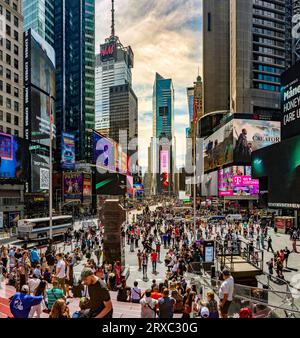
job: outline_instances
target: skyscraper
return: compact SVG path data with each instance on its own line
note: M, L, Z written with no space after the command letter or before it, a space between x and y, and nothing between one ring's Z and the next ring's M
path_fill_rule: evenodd
M194 87L188 87L187 90L188 109L189 113L189 126L193 118L194 99Z
M23 0L24 29L24 31L30 30L30 28L34 30L54 48L54 37L55 33L54 26L55 21L54 18L54 4L55 0Z
M170 194L173 190L175 162L175 148L174 125L174 89L172 79L165 79L160 74L156 73L153 91L153 137L151 143L151 147L153 155L152 168L152 172L155 173L154 181L157 183L153 184L156 193L166 193Z
M76 160L85 160L88 155L87 147L89 136L89 131L93 129L95 124L95 54L94 50L95 32L95 0L55 0L55 32L56 72L56 126L57 152L59 158L61 151L61 140L62 132L64 131L75 135L76 155Z
M95 129L103 134L108 136L110 127L110 87L117 86L121 86L127 84L131 87L132 85L132 74L131 69L133 68L134 56L130 46L124 47L117 36L115 35L114 16L115 11L114 8L114 1L112 0L112 27L111 36L105 40L105 43L100 46L100 54L96 55L96 68L95 97L96 102Z
M221 1L215 0L203 0L203 34L204 98L204 110L205 114L218 110L230 110L234 112L266 113L279 111L280 105L280 74L291 65L292 57L291 23L292 5L291 0L283 1L272 0L262 1L252 0L248 1L228 0Z

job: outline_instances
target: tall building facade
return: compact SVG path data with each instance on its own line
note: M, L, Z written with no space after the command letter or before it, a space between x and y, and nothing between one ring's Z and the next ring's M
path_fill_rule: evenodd
M110 103L110 87L128 84L132 87L132 80L133 54L130 47L124 47L116 37L111 37L100 47L101 51L100 54L96 55L95 86L95 129L102 133L104 135L108 135L110 126L110 113L109 109Z
M188 87L187 90L187 100L188 104L189 120L189 124L190 126L192 119L193 121L193 116L194 100L194 87Z
M82 161L86 159L89 153L87 148L90 131L94 128L95 122L95 49L94 45L95 41L95 0L55 0L55 41L56 63L56 125L57 155L61 154L61 142L62 132L64 131L75 135L76 157L76 161Z
M23 112L23 28L22 1L8 1L0 0L0 232L3 227L15 226L17 218L24 215L24 175L27 171L23 165L29 160L25 158L25 148L23 140L24 133L23 129L24 125Z
M55 0L23 0L24 31L30 30L30 28L34 30L47 42L54 48L55 31L54 27L55 23L54 16L54 6Z
M266 113L279 111L280 105L280 74L292 64L292 38L291 34L292 6L292 1L265 0L267 1L253 0L246 1L230 0L219 1L203 0L203 23L204 59L203 63L204 69L204 110L205 114L220 110L230 110L234 112Z
M174 121L174 89L172 79L166 79L156 72L153 90L153 137L151 143L151 147L153 155L152 166L152 171L155 175L154 176L153 192L156 193L170 194L174 192L175 153Z

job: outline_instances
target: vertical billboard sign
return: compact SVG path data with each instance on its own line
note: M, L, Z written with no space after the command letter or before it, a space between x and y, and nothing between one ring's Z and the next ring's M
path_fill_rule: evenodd
M73 170L75 169L75 136L72 134L67 133L63 132L62 135L62 154L61 165L62 169L66 169Z
M134 184L133 177L131 176L127 176L127 193L128 195L133 196L134 194Z
M25 88L24 95L24 112L25 110L24 123L25 139L29 140L30 138L31 132L30 121L31 117L30 113L31 107L30 108L31 103L30 98L31 94L30 93L31 73L30 68L31 70L31 47L30 49L31 42L31 38L30 31L26 31L24 34L24 84Z
M49 190L50 172L49 168L50 166L50 160L48 156L41 155L37 154L31 154L31 191L35 193L40 192L47 190Z
M64 185L63 189L64 193L64 198L65 202L71 201L80 203L82 201L83 181L83 177L82 173L64 173L63 180L63 185Z
M161 189L164 190L168 190L169 188L169 151L167 150L161 150L160 155L160 175Z
M107 138L106 138L100 134L95 132L93 132L93 162L96 164L97 168L104 170L105 172L116 171L114 155L115 149L115 143L114 141Z
M83 203L90 203L92 198L92 178L90 174L84 173L83 176L83 194L82 192L83 199Z

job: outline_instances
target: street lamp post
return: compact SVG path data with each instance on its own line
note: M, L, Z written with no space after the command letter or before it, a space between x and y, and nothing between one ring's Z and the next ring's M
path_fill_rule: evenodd
M49 153L50 151L49 158L49 221L50 233L49 235L50 239L50 243L52 243L53 237L53 209L52 204L53 200L52 191L52 151L53 133L53 119L54 119L51 108L51 97L50 99L50 146Z

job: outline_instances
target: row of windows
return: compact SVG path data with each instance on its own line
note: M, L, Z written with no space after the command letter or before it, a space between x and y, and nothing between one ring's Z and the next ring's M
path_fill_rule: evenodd
M19 126L19 116L13 115L12 114L7 112L6 114L6 118L5 120L4 113L1 109L0 111L0 121L2 121L6 120L6 122L11 124L13 119L14 123L14 125L17 126Z
M6 133L8 134L12 134L12 132L14 136L19 136L19 131L15 129L16 130L11 131L13 130L9 127L5 128L7 129L5 131L3 127L0 123L0 132Z
M3 85L3 81L1 79L0 82L0 91L4 91L4 87L6 87L6 93L11 94L12 94L13 91L14 98L15 97L19 98L19 89L17 87L13 87L8 83L5 84L7 85Z
M253 29L254 34L255 33L265 35L272 37L276 37L284 39L285 38L285 34L283 33L272 30L266 29L255 27Z
M285 65L285 61L283 59L279 59L271 57L262 56L256 55L254 55L254 60L256 61L272 64L284 66Z
M254 69L255 69L266 72L278 74L281 74L283 70L279 68L269 66L265 65L254 65Z
M274 55L279 56L285 57L285 52L281 50L276 49L268 47L258 46L254 45L253 48L254 51L261 53Z
M253 38L253 40L254 42L264 44L269 46L273 46L280 47L284 48L285 46L284 42L282 41L260 37L255 35Z
M14 16L9 10L6 10L5 17L5 18L8 22L12 22L12 16L13 18L14 26L19 27L19 21L18 17ZM13 3L13 10L18 11L18 5L15 3ZM4 10L2 5L0 5L0 15L2 15L4 14ZM4 2L8 3L7 1Z
M253 18L253 23L256 24L273 28L284 29L284 25L282 24L277 23L272 21L266 20L255 18Z
M254 4L262 7L284 11L284 6L276 4L272 2L259 0L254 0Z
M255 74L255 79L263 80L264 81L275 82L280 83L280 77L273 76L269 75L261 74Z
M272 91L274 91L279 92L280 90L280 86L273 85L262 83L255 83L254 86L257 89Z
M9 69L7 67L5 73L6 79L11 80L12 80L12 71ZM17 73L13 73L13 79L15 83L19 83L19 75ZM2 65L0 65L0 76L4 76L4 69Z
M284 19L284 15L279 14L272 12L264 10L258 9L254 9L254 14L267 17L274 19L277 19L283 21Z
M16 112L19 112L19 102L15 101L13 101L9 98L6 98L6 108L11 109L12 109ZM2 95L0 95L0 106L4 107L4 100Z

